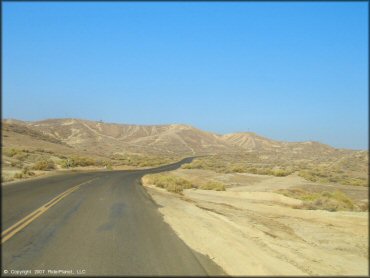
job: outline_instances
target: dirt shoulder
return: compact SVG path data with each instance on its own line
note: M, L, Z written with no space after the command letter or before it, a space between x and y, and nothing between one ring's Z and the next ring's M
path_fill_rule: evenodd
M308 210L293 208L300 205L302 201L275 193L275 189L282 189L294 186L304 186L305 181L299 177L270 177L247 174L217 174L212 171L179 169L171 173L195 182L199 179L222 181L228 186L226 191L214 191L195 189L184 189L183 195L171 193L150 185L145 185L147 190L154 200L160 206L159 211L163 214L164 219L191 248L210 257L230 275L368 275L368 212Z

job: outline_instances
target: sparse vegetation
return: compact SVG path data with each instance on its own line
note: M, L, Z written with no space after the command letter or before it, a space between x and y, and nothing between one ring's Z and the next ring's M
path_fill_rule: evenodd
M366 177L351 177L347 174L343 174L343 170L338 170L336 171L332 169L328 169L327 167L316 167L311 170L305 170L299 171L299 175L309 181L324 183L337 183L346 185L363 186L368 186L368 181Z
M199 186L198 188L200 189L207 190L224 191L225 191L225 188L224 184L223 184L219 182L209 181L211 182L208 182Z
M364 205L356 205L352 199L343 192L338 190L331 192L326 191L320 192L311 192L297 188L292 189L285 189L279 190L276 192L286 196L298 199L303 201L303 205L295 208L315 210L320 209L320 210L337 211L341 211L364 210Z
M111 158L112 162L116 165L121 165L139 167L153 167L168 164L176 161L179 159L176 157L160 156L146 155L124 154L117 154L119 153L112 155Z
M97 163L97 161L93 159L85 157L75 156L73 157L61 160L60 164L62 168L71 168L80 166L83 167L88 166L92 166L96 165L98 166L102 166L101 164Z
M194 159L191 163L185 164L181 167L184 169L195 169L212 170L219 173L248 173L262 175L268 175L280 177L287 176L298 171L298 175L309 181L323 183L336 183L345 185L368 186L367 165L368 162L367 153L349 154L345 156L341 153L334 153L333 156L314 157L306 160L294 158L290 159L284 155L268 154L258 155L255 153L247 153L249 154L229 155L216 155L203 157ZM338 160L338 156L343 158Z
M197 169L212 170L219 173L249 173L262 175L285 176L289 175L295 171L292 167L283 168L279 168L275 166L267 164L255 164L243 162L238 161L238 159L232 160L222 160L222 157L214 156L212 157L198 158L193 160L193 162L185 164L181 167L184 169Z
M68 146L63 142L52 137L35 130L23 125L3 122L2 127L3 131L13 132L18 134L27 135L37 139L57 144Z
M53 161L49 159L43 159L38 161L32 166L33 171L34 170L41 170L46 171L55 169L55 165L54 161Z
M249 134L250 139L257 138L259 148L252 148L245 152L236 151L231 147L228 153L211 155L195 158L192 163L183 165L183 169L199 169L210 170L220 173L246 173L284 177L296 172L300 176L308 181L320 183L329 183L359 186L368 186L368 152L335 149L318 143L287 143L275 142ZM147 147L133 146L127 147L112 146L112 141L96 145L93 141L86 140L85 145L75 148L66 144L71 133L69 125L56 129L52 132L28 123L4 121L2 128L8 137L3 147L2 165L13 173L15 168L20 170L25 166L40 168L45 168L45 164L38 161L52 160L62 168L68 168L92 166L114 168L121 166L129 168L142 167L154 167L171 163L179 160L184 155L181 151L183 144L176 150L176 145L169 147L161 145L157 146L150 152L142 151ZM97 130L104 133L109 130L114 138L123 131L110 126L102 130L100 122ZM145 132L134 135L140 137L149 135ZM194 150L200 155L203 151ZM18 138L10 141L11 137ZM50 128L54 122L50 121ZM30 138L29 142L23 138ZM217 154L217 149L212 150ZM13 144L19 141L19 145ZM89 153L90 149L95 151ZM174 151L169 151L172 147ZM204 155L208 152L204 150Z
M195 187L193 184L186 180L169 174L152 174L150 175L146 175L145 178L145 182L149 184L152 184L160 188L163 188L170 192L176 193L180 193L185 189L193 188Z
M34 176L35 174L34 172L30 171L29 167L24 167L22 170L22 174L28 176Z
M151 184L157 186L157 187L166 189L168 191L175 193L181 193L184 189L197 188L205 190L225 191L225 187L223 183L212 181L208 182L199 184L195 184L183 178L167 173L161 173L157 174L152 174L144 176L143 181L146 184Z
M21 173L15 173L14 176L15 179L21 179L25 176Z

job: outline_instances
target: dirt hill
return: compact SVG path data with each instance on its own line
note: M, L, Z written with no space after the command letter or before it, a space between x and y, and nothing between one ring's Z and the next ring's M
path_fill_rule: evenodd
M359 151L339 149L317 142L284 142L269 139L250 132L221 135L203 131L192 126L179 124L163 125L135 125L108 123L77 119L51 119L34 122L12 120L2 120L3 137L2 142L3 152L2 163L12 171L17 171L26 167L35 168L35 164L40 160L51 159L61 167L73 160L75 165L84 166L88 165L102 167L106 165L138 167L148 167L172 162L186 156L212 155L192 167L203 169L212 169L228 171L250 171L258 173L275 173L277 167L287 175L297 171L308 180L331 181L337 181L348 184L365 184L367 180L368 151Z
M318 142L285 142L269 139L250 132L238 133L223 135L203 131L192 126L180 124L162 125L135 125L108 123L77 119L50 119L42 121L30 122L15 120L3 120L3 131L8 132L10 137L21 134L25 136L23 144L28 144L26 138L30 137L34 140L72 147L75 149L105 155L112 155L118 153L131 153L193 155L253 152L275 154L311 156L330 155L338 152L346 152Z
M191 126L175 124L169 125L133 125L106 123L75 119L54 119L35 122L5 121L14 126L16 125L24 129L32 130L54 140L82 150L94 150L100 153L109 154L129 152L137 153L168 154L177 154L186 155L234 152L238 149L227 142L217 135L197 129Z

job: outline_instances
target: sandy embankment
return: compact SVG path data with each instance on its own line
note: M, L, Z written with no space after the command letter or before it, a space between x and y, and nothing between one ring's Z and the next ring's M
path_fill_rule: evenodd
M208 191L195 189L184 190L184 197L149 185L145 185L151 196L160 206L159 211L163 214L164 219L191 248L210 257L230 275L368 275L368 212L331 212L319 210L309 210L293 209L292 206L299 204L301 201L268 191L276 178L255 180L251 175L253 181L250 186L230 188L225 192ZM285 182L302 183L302 180L295 178L287 178ZM279 188L283 187L284 179L279 178ZM178 175L184 176L185 170L178 170ZM242 179L239 185L243 185Z

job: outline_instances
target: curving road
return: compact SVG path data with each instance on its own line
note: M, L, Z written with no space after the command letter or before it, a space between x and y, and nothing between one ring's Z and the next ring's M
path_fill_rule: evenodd
M187 158L177 163L147 170L115 171L108 171L84 173L75 173L19 182L14 184L2 186L2 275L44 275L53 276L86 275L90 276L135 275L184 275L189 276L224 275L223 271L208 258L190 249L163 220L157 206L139 183L143 174L174 170L193 158Z

